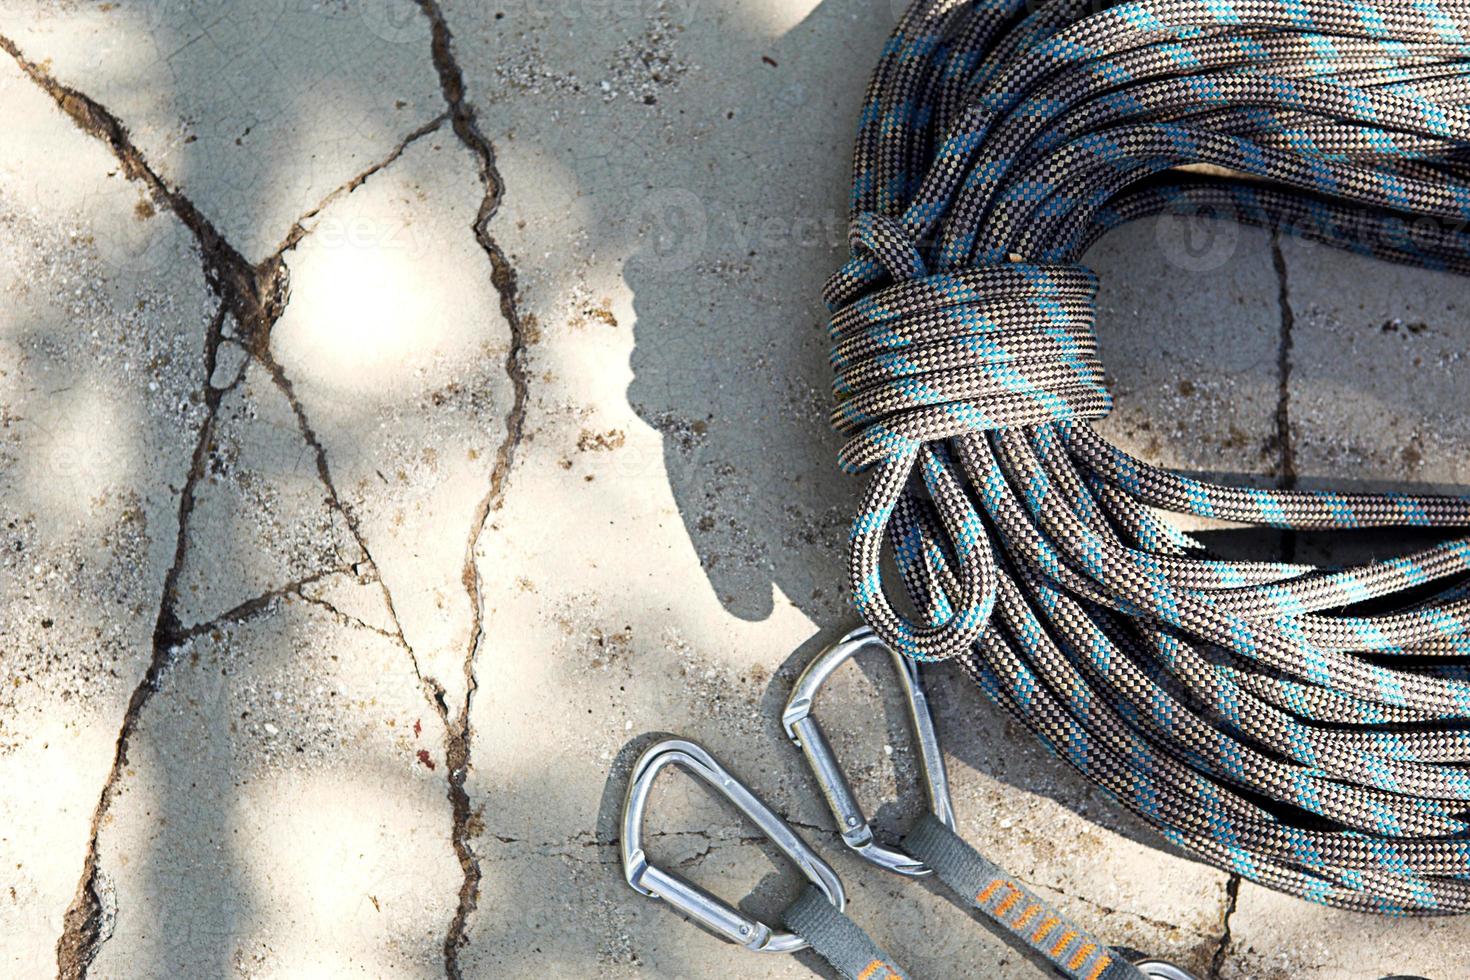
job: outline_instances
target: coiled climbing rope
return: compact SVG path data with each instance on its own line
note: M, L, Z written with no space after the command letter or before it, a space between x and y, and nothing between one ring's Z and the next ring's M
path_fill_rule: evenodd
M1111 408L1093 328L1096 278L1077 261L1109 228L1170 210L1254 223L1413 265L1470 273L1470 3L1459 0L1050 0L918 0L903 17L872 76L855 153L850 261L828 283L838 428L850 438L840 462L871 477L851 538L851 589L865 619L885 642L921 661L958 657L980 686L1054 751L1178 844L1223 869L1323 904L1397 915L1470 912L1470 540L1456 539L1403 558L1338 570L1288 562L1219 560L1158 514L1167 511L1292 530L1470 526L1470 499L1246 489L1208 484L1154 468L1111 446L1088 425ZM886 541L917 615L906 617L891 603L879 568Z

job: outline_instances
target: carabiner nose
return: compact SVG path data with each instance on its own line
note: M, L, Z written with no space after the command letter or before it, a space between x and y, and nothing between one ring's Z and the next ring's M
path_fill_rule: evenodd
M746 816L794 863L840 912L845 904L845 895L838 875L790 827L701 747L687 740L667 739L647 748L633 767L625 800L621 848L626 881L638 893L664 900L679 911L739 945L758 952L793 952L805 949L809 943L792 933L779 931L738 911L735 907L686 880L650 864L641 845L643 818L651 788L660 771L671 764L681 767L714 788Z
M868 648L881 648L890 655L905 697L914 738L919 750L920 770L932 813L949 829L955 827L944 761L922 686L917 663L888 648L870 629L864 627L854 630L816 657L797 679L782 716L783 726L791 740L801 749L823 793L846 845L871 863L903 875L920 876L931 873L927 866L902 852L877 843L869 823L812 710L818 691L835 670L858 652Z
M1164 961L1150 960L1137 963L1136 967L1148 980L1197 980L1193 975L1178 967Z

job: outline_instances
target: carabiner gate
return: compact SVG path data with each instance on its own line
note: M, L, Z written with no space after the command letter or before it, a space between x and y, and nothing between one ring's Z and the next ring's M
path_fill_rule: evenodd
M948 828L955 828L945 765L926 698L923 691L917 663L888 648L869 628L863 627L852 631L815 658L796 680L781 719L790 739L801 749L823 793L846 845L872 864L903 875L920 876L932 873L927 866L898 850L879 844L827 739L812 712L816 693L838 667L862 650L872 647L883 649L892 660L905 696L913 734L919 751L921 775L932 813Z
M694 884L650 864L641 844L644 809L655 778L665 766L678 765L714 788L744 814L800 869L840 912L845 904L845 894L837 874L790 827L701 747L684 739L668 739L654 744L642 753L632 771L625 800L621 848L626 881L633 889L646 896L662 899L684 914L734 942L756 952L795 952L806 948L808 943L791 932L779 931L738 911L735 907Z

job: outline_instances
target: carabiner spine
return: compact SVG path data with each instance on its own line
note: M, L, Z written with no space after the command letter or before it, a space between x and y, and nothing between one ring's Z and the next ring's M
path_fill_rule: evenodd
M848 846L858 848L872 841L873 835L849 782L846 778L820 725L814 716L807 715L791 723L787 732L803 754L817 779L822 794L838 825L837 829Z
M813 713L815 699L822 685L844 662L868 647L881 648L889 655L900 680L914 737L919 747L922 779L931 810L946 826L953 827L954 820L943 759L915 663L885 646L866 626L853 631L813 659L797 679L782 716L783 728L802 752L838 825L838 830L845 844L870 863L905 876L922 876L932 873L925 865L898 850L879 844L844 772Z
M936 734L932 712L921 680L920 667L916 661L890 650L905 698L915 744L920 754L920 774L931 812L947 827L954 829L956 824L943 752Z

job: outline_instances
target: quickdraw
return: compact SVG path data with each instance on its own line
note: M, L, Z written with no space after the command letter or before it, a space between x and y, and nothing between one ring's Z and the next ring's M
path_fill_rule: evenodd
M990 929L1053 974L1074 980L1195 980L1185 970L1161 961L1129 962L973 849L956 832L942 755L916 663L889 650L867 627L851 632L812 661L797 680L781 720L804 755L834 815L843 843L871 864L908 877L935 875L959 902L976 910ZM624 809L622 850L625 879L639 893L662 900L714 932L755 952L792 952L811 947L844 976L856 980L888 980L909 975L845 914L846 896L838 875L782 820L698 744L670 738L646 748L632 769ZM802 870L811 883L781 917L789 932L776 931L680 877L650 865L642 846L642 823L653 779L669 764L685 768L724 795ZM929 808L898 849L879 844L812 711L819 688L836 669L860 651L879 648L892 656L908 708Z

